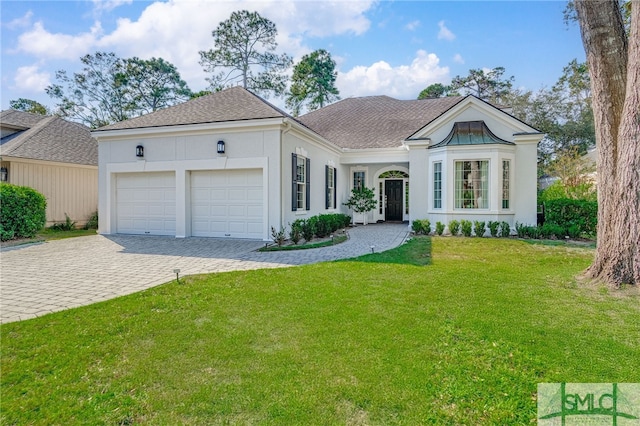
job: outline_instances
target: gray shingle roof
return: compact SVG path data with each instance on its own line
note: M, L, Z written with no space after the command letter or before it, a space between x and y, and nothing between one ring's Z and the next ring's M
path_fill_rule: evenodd
M283 117L289 116L287 114L242 87L233 87L219 92L215 92L183 103L142 116L134 118L96 129L96 132L102 131L183 125L247 120Z
M0 125L3 127L8 127L14 129L27 129L32 127L42 120L48 117L47 116L10 109L0 112Z
M50 116L28 117L35 115L19 111L6 110L0 114L2 127L15 127L19 122L23 128L29 123L36 122L27 128L1 139L0 155L4 156L87 165L98 165L98 150L97 141L91 136L89 128L80 124L68 121L56 116ZM5 122L5 116L9 119Z
M400 100L384 96L373 96L358 98L348 98L318 110L309 113L298 118L303 124L330 141L343 148L357 149L398 147L402 145L405 139L461 101L464 97L450 97L420 100Z

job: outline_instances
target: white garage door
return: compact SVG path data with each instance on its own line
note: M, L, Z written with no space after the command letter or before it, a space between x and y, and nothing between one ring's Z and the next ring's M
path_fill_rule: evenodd
M263 239L263 194L262 169L250 169L248 170L198 171L191 172L191 198L192 236Z
M117 232L125 234L175 235L176 223L175 217L176 213L175 176L173 172L159 172L155 173L129 173L117 174L116 183Z

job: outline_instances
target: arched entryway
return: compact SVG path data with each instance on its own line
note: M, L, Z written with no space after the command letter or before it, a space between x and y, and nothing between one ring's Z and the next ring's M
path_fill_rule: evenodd
M378 175L379 215L384 221L404 221L408 216L408 203L409 175L406 171L395 169L384 171Z

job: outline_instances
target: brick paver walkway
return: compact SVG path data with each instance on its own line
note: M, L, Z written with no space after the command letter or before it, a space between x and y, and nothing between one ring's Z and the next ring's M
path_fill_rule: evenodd
M2 323L27 319L128 294L170 281L175 278L174 269L180 269L181 276L193 274L291 266L354 257L371 252L371 246L377 252L387 250L401 244L408 234L408 226L404 224L373 224L349 229L349 241L332 247L294 251L256 252L265 243L258 241L194 238L178 239L170 237L132 236L91 236L52 241L46 243L5 249L0 254L0 319Z

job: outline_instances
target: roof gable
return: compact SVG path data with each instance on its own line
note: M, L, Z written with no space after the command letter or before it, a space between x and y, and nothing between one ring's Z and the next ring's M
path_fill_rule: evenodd
M259 119L285 117L289 115L247 90L238 86L193 99L186 102L131 119L116 123L96 129L95 133L101 131L173 126Z
M445 139L438 143L429 147L432 148L436 148L444 146L463 145L475 145L498 144L504 144L513 145L513 143L500 138L493 134L484 121L479 120L477 121L473 121L455 122L450 132Z
M485 125L492 129L499 127L509 129L509 135L505 134L498 138L504 140L508 137L512 137L515 134L540 134L539 131L513 116L485 101L472 95L468 95L459 102L447 110L437 117L427 123L421 128L407 138L407 141L424 139L441 140L445 138L441 133L448 134L451 130L452 123L459 121L485 121Z
M415 100L400 100L385 96L370 96L372 97L348 98L302 116L298 120L308 127L328 140L343 148L352 149L389 148L402 146L405 139L429 122L436 118L462 100L462 97L449 97L433 99Z
M28 129L2 138L2 157L13 157L38 160L87 165L98 165L98 153L97 142L91 135L88 127L68 121L56 116L44 116Z

